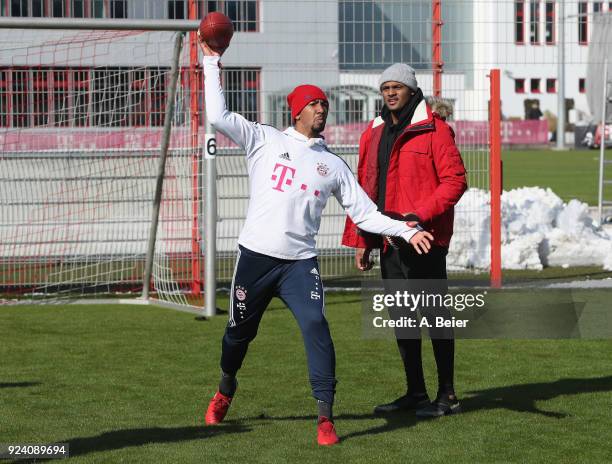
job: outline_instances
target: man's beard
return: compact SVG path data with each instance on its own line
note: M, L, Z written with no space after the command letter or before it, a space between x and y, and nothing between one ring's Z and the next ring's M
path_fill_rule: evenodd
M312 128L313 132L319 134L323 132L326 124L326 121L321 122L323 123L315 123Z

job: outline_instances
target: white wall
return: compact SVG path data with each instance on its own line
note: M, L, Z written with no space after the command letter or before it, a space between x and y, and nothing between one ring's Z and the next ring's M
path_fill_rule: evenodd
M557 115L557 93L546 93L546 79L557 79L557 89L558 84L559 39L558 32L559 25L558 4L556 5L555 44L549 46L545 42L545 17L544 2L540 2L540 45L530 44L529 29L530 13L529 2L525 1L525 45L516 45L514 37L514 2L501 2L495 6L487 6L497 10L495 43L488 47L495 51L488 64L492 67L498 67L502 70L501 93L503 114L507 117L524 117L524 99L539 99L541 111L548 110ZM578 28L577 24L578 2L565 1L565 98L574 99L576 109L583 113L589 113L585 94L579 93L578 81L586 76L588 46L578 44ZM515 78L525 78L525 94L515 93ZM533 77L541 79L540 93L531 93L530 88L530 81ZM487 26L482 24L479 28L484 30ZM593 4L589 4L590 10Z

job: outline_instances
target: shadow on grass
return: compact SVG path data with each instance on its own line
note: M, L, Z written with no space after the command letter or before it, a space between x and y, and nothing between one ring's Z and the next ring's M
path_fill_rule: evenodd
M0 381L0 389L9 388L15 388L32 387L37 386L41 384L40 382L17 382L1 383Z
M217 435L226 434L242 433L250 431L249 427L238 424L225 424L221 426L197 426L170 428L151 428L116 430L89 437L78 437L57 441L69 444L69 451L71 457L84 455L95 452L116 450L131 447L135 447L155 443L171 443L211 438Z
M513 385L467 392L469 396L461 400L464 414L482 411L501 409L523 413L532 413L559 420L569 416L565 413L542 410L535 403L539 401L545 401L563 396L612 391L612 376L596 378L576 378L560 379L556 381ZM210 427L194 426L189 427L130 429L107 432L91 437L79 437L56 441L69 443L71 457L84 455L95 452L109 451L155 443L171 443L211 438L217 435L243 433L252 431L245 423L263 421L311 421L314 425L317 415L287 416L271 416L264 414L258 416L226 421L223 425ZM340 435L342 442L365 435L370 436L415 426L419 421L411 410L384 416L376 416L372 414L341 414L334 417L338 421L385 419L384 423L376 426L344 434L340 424Z
M550 400L560 396L612 391L612 376L595 378L572 378L562 379L552 382L531 383L466 392L473 395L462 401L462 408L467 412L475 410L506 409L517 412L524 412L538 414L548 417L561 419L569 415L565 413L544 410L537 407L536 402Z
M341 441L365 435L373 435L403 428L408 428L414 426L418 421L413 412L403 412L382 416L371 414L342 414L334 416L334 421L339 424L345 420L362 420L383 419L387 422L378 426L346 434L342 434L341 426L340 424L339 434ZM261 415L256 417L247 417L228 421L228 423L239 424L246 421L310 421L315 426L318 415L286 416L275 416Z
M562 379L552 382L545 382L514 385L466 392L471 396L461 399L463 413L500 409L523 413L532 413L555 419L562 419L570 415L560 412L541 410L535 402L551 400L560 396L612 391L612 376L597 378L576 378ZM340 436L342 441L365 435L369 436L415 426L419 421L413 411L403 411L386 415L362 414L342 414L335 416L336 421L349 420L361 420L384 419L385 423L377 426ZM231 421L231 423L238 424L244 421L285 421L306 420L316 422L316 415L293 416L282 416L278 417L265 415L260 416Z

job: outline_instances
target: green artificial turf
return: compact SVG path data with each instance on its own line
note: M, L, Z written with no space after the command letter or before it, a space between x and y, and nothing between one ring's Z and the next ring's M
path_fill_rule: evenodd
M503 187L505 191L520 187L531 186L549 187L565 201L576 198L593 206L597 205L598 194L599 150L573 150L565 151L543 150L504 150L502 154L503 166ZM612 189L608 189L605 194L612 200ZM606 154L607 158L612 158L612 153L609 149Z
M314 401L310 396L303 344L292 315L276 299L263 319L257 339L253 342L239 378L239 390L224 424L205 428L202 415L218 381L220 345L226 319L223 315L201 323L193 315L150 306L100 305L13 306L0 308L0 442L68 442L75 462L241 463L245 462L487 462L603 462L612 458L609 435L612 425L612 340L459 340L457 344L456 385L466 413L433 421L419 422L409 412L385 419L372 416L372 406L402 394L403 376L394 340L364 340L361 335L360 294L329 294L327 299L327 313L336 347L338 384L335 414L341 444L328 450L316 446ZM429 342L424 343L424 360L430 394L435 394L435 371ZM227 307L227 299L219 301L220 307Z

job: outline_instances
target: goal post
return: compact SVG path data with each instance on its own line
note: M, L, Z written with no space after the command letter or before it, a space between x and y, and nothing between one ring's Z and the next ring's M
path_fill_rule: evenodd
M500 69L491 69L489 74L490 88L490 103L491 107L489 119L489 149L490 153L489 162L490 188L490 245L491 249L490 254L490 285L494 288L501 288L502 282L501 239L502 224L501 219L502 171L501 148L501 109L500 86Z
M199 140L203 140L201 73L197 72L197 44L194 32L187 41L184 32L196 30L200 21L152 20L85 20L0 17L0 38L5 46L0 52L0 93L3 108L0 115L0 175L2 183L0 241L0 293L5 302L25 295L36 301L62 297L100 296L115 293L130 293L180 306L202 307L202 234L200 223L202 188L202 169Z
M147 250L143 280L143 289L142 296L144 300L149 300L149 288L152 274L153 262L160 210L167 157L173 116L174 112L176 93L176 89L178 81L180 53L182 47L183 37L183 33L177 33L174 44L172 67L170 73L170 77L171 81L169 91L167 106L164 118L164 124L159 158L157 166L157 171L150 227L149 230Z

